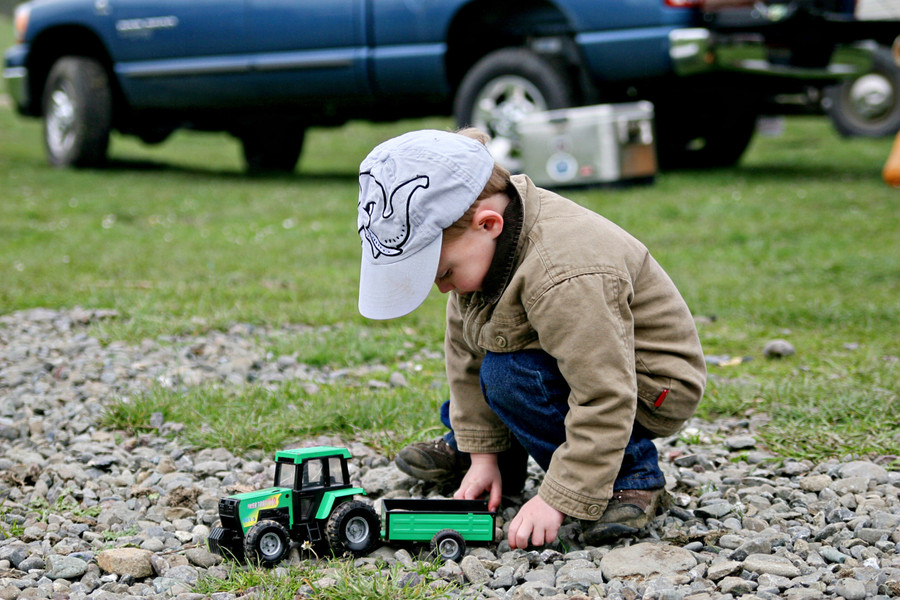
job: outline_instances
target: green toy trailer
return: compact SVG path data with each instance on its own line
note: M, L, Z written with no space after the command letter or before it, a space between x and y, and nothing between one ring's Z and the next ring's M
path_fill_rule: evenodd
M489 542L494 539L495 515L487 510L487 500L419 499L383 499L382 521L383 527L381 534L383 540L391 542L430 542L432 551L443 559L459 561L465 553L467 540Z
M317 447L276 452L274 487L222 498L219 502L220 526L214 527L209 536L209 548L222 556L253 560L264 566L274 566L286 556L292 543L326 544L337 553L367 554L382 539L393 542L430 542L436 553L445 559L459 560L465 552L466 541L492 541L494 531L494 515L487 510L487 501L428 499L386 499L381 520L371 505L353 499L355 495L366 495L365 489L351 486L347 461L351 455L346 448Z

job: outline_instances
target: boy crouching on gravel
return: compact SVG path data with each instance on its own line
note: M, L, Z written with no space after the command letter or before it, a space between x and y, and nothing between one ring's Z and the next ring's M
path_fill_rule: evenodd
M487 135L471 129L456 133L428 130L408 133L378 145L361 164L357 227L363 243L358 309L366 317L383 320L408 314L425 300L433 283L448 297L445 349L450 398L440 411L449 433L439 440L411 445L400 452L395 463L406 473L427 480L447 480L466 472L454 497L472 499L488 493L490 510L498 509L502 492L517 494L523 485L528 454L546 471L537 495L523 505L509 527L508 542L513 549L553 542L566 514L584 521L584 543L595 544L637 531L651 521L666 495L653 437L673 434L692 415L702 395L707 374L694 320L674 284L639 241L601 216L549 191L537 188L526 175L511 176L486 150Z

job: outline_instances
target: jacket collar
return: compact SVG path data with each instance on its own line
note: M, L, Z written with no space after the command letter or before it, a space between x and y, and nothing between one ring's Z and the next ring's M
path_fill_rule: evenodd
M488 303L494 303L500 298L508 283L515 266L517 250L524 220L524 212L522 199L516 186L510 181L505 192L510 201L505 210L503 216L504 224L503 229L497 239L494 256L486 274L482 287L482 299Z

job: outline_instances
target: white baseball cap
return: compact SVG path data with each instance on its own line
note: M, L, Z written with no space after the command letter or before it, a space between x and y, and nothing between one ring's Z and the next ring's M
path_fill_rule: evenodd
M365 318L390 319L408 314L424 302L437 275L443 231L463 215L482 192L491 175L494 161L484 144L459 134L436 130L412 131L376 146L361 163L359 176L358 229L362 242L362 254L359 293L359 311Z

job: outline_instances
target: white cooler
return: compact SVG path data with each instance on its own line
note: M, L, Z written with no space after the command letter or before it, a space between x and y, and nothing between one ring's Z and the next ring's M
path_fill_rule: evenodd
M530 176L536 184L543 187L582 186L644 180L652 181L657 171L653 126L653 105L645 100L631 103L596 105L529 114L518 122L522 172Z

